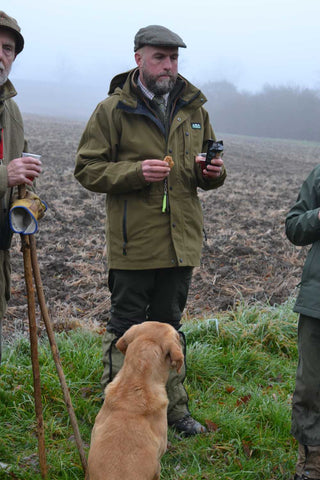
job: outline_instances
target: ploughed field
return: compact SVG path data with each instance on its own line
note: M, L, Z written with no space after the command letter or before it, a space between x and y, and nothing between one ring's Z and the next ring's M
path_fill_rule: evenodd
M292 246L284 235L284 223L286 214L296 198L302 182L320 159L320 144L316 143L226 135L221 134L225 147L224 159L228 174L224 187L208 192L199 191L204 213L205 234L201 266L195 269L185 312L186 317L213 317L219 312L232 308L242 300L250 302L261 301L275 305L286 301L293 294L300 278L303 263L308 247L301 248ZM107 283L107 267L104 253L105 249L104 224L104 195L91 193L83 188L73 177L75 152L85 123L29 116L25 116L25 126L30 152L42 154L43 173L37 185L37 192L48 205L48 210L36 235L37 249L45 295L51 316L57 330L72 328L83 323L89 327L103 330L109 314L110 298ZM5 334L9 336L15 332L27 331L27 317L26 298L23 274L23 260L20 248L20 237L15 235L12 251L12 297L4 327Z

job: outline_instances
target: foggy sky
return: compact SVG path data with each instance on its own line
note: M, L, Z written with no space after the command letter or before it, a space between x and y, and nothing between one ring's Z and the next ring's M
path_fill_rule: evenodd
M206 0L163 0L159 2L123 0L119 3L106 0L58 0L45 2L41 0L2 0L1 8L18 20L25 38L25 50L16 58L10 78L53 81L57 83L108 84L113 75L135 66L133 55L133 37L139 28L151 24L162 24L175 31L183 38L188 48L180 50L179 72L194 83L203 83L207 81L228 80L241 89L252 91L260 90L265 84L298 86L314 88L320 88L320 30L319 26L320 8L319 0Z

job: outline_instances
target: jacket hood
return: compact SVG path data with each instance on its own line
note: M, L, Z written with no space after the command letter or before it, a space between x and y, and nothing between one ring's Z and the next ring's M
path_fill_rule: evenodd
M118 88L122 89L126 81L130 75L131 74L133 74L136 69L132 69L128 71L121 73L117 75L111 80L109 88L108 95L109 95L113 94L116 88Z

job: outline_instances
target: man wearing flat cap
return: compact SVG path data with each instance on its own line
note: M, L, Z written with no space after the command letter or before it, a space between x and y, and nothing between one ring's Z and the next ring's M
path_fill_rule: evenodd
M182 313L186 303L193 267L200 265L203 225L201 205L197 193L198 186L205 190L216 189L224 183L226 173L221 158L216 158L202 171L198 162L202 159L196 154L206 151L207 141L215 138L204 104L207 98L201 92L178 73L178 48L187 48L181 37L163 26L151 25L137 31L134 42L136 68L112 78L108 98L99 104L92 115L81 138L76 159L75 176L84 187L92 191L106 194L106 230L108 281L111 294L111 310L103 343L104 367L102 382L104 388L122 366L123 355L115 349L116 340L131 326L148 320L169 323L180 331ZM183 385L185 368L179 373L172 371L167 384L168 402L168 423L184 435L192 435L206 431L204 427L191 416L188 407L188 397ZM181 340L185 348L185 341L181 332Z
M41 161L28 157L21 158L22 152L28 151L24 137L23 121L19 110L12 98L16 95L16 91L8 78L13 62L18 54L23 50L24 42L20 27L15 19L0 10L0 362L1 360L1 338L2 322L10 295L10 277L11 273L10 260L10 249L12 234L9 227L9 209L15 194L15 187L21 184L26 184L32 187L32 182L31 178L38 177L41 170Z

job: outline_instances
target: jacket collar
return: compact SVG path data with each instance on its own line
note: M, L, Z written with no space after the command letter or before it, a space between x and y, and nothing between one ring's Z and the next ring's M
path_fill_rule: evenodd
M136 68L117 75L111 80L109 91L109 95L116 94L120 95L119 100L130 108L136 109L137 103L139 97L143 96L142 92L137 86L137 82L138 68ZM195 107L197 108L205 103L207 99L198 88L194 86L178 73L177 83L169 96L179 96L183 104L188 104L199 98L199 103L196 101Z
M17 93L13 85L9 79L0 87L0 102L3 102L17 95Z

